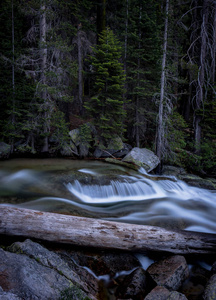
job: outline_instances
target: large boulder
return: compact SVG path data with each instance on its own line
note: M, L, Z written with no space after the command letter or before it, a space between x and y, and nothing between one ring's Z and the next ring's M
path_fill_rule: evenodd
M10 145L7 144L3 142L0 142L0 159L5 159L9 157L10 153Z
M132 163L139 166L139 167L143 167L147 172L149 172L156 168L160 162L159 158L150 150L145 148L140 148L136 147L132 149L122 160L124 162Z
M30 240L27 240L23 242L17 242L10 246L7 251L0 248L0 285L4 292L10 292L23 299L29 300L40 299L58 299L63 291L69 292L69 290L74 293L77 291L84 297L88 296L92 299L96 299L98 291L98 280L87 270L78 266L71 260L66 261L57 254ZM73 297L77 300L81 298Z
M16 295L22 299L56 299L56 300L60 297L60 293L62 289L67 289L70 285L70 281L52 269L44 266L35 260L26 256L8 252L0 248L0 285L5 292L10 292Z

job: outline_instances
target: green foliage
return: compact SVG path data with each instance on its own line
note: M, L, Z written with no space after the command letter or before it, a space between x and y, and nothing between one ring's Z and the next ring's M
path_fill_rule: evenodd
M170 116L168 122L167 138L169 142L170 147L172 151L175 151L176 148L184 149L186 146L186 136L185 129L186 129L188 125L187 124L183 118L178 112L174 111Z
M91 299L85 296L83 296L83 293L81 289L75 285L71 284L70 287L62 291L61 290L61 295L59 299L60 300L89 300Z
M160 59L161 54L160 27L158 23L160 16L158 12L156 1L142 1L136 0L132 1L128 1L117 1L112 4L111 10L117 12L108 19L111 27L114 24L114 29L122 43L123 47L124 65L126 76L126 80L125 85L126 89L125 98L129 100L126 106L128 119L127 120L128 134L131 140L138 134L140 143L143 147L148 145L147 137L150 136L149 142L152 143L155 127L155 108L152 99L154 94L159 91Z
M60 149L65 143L69 143L70 138L69 137L68 135L69 127L65 120L63 112L60 111L56 109L52 115L51 120L52 134L52 138L50 138L54 141L56 141L55 145L56 146L51 149Z
M86 123L79 126L81 141L81 142L87 144L85 145L90 146L90 142L91 143L93 138L92 137L91 129L91 125L90 123Z
M124 75L123 67L120 62L121 50L119 43L111 30L107 29L101 33L99 40L99 44L93 48L94 55L89 59L93 69L92 75L93 85L93 94L89 102L85 106L86 108L94 118L94 124L99 131L101 136L107 139L111 138L115 134L123 135L124 127L123 123L125 116L125 112L123 106L123 97Z
M186 129L188 125L187 124L183 118L178 112L174 111L170 115L168 120L167 121L167 125L165 137L166 143L166 149L165 160L170 163L175 161L176 164L181 164L182 159L182 155L184 155L184 150L186 147L186 140L187 136Z

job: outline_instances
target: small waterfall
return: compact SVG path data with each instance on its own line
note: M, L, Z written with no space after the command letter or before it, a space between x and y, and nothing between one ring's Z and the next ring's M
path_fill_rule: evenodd
M53 168L53 160L49 161L42 160L40 165L35 161L37 168L31 168L16 168L15 170L5 169L0 170L0 204L17 205L21 207L45 211L68 213L90 217L96 217L114 221L159 226L167 228L172 228L216 233L216 221L215 217L216 205L216 192L190 186L183 182L172 177L154 176L147 174L144 169L140 168L139 173L135 171L111 164L106 164L99 162L84 162L67 160L59 161L54 171ZM44 169L49 166L48 172ZM43 172L40 171L42 165Z
M122 176L121 180L111 180L109 185L103 185L97 184L90 185L82 184L77 180L74 181L74 183L68 183L66 186L69 191L82 201L88 203L109 203L126 201L130 200L137 201L146 199L157 198L161 198L166 196L163 190L160 186L149 180L141 180L137 178L135 179L132 177Z

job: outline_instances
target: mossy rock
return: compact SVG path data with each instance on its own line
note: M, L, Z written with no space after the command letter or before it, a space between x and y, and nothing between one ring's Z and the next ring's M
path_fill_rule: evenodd
M132 169L136 171L137 171L141 168L135 164L121 161L116 159L110 158L106 158L105 161L109 163L120 165L124 167Z

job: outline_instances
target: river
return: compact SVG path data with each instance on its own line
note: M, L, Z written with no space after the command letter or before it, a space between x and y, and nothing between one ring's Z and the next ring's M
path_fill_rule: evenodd
M1 205L10 205L44 211L63 213L98 218L123 222L158 226L166 228L172 228L203 232L216 233L216 220L215 216L216 202L216 192L190 186L183 182L172 178L151 176L147 175L143 169L138 172L124 167L103 162L94 161L62 159L13 159L0 162L0 201Z

